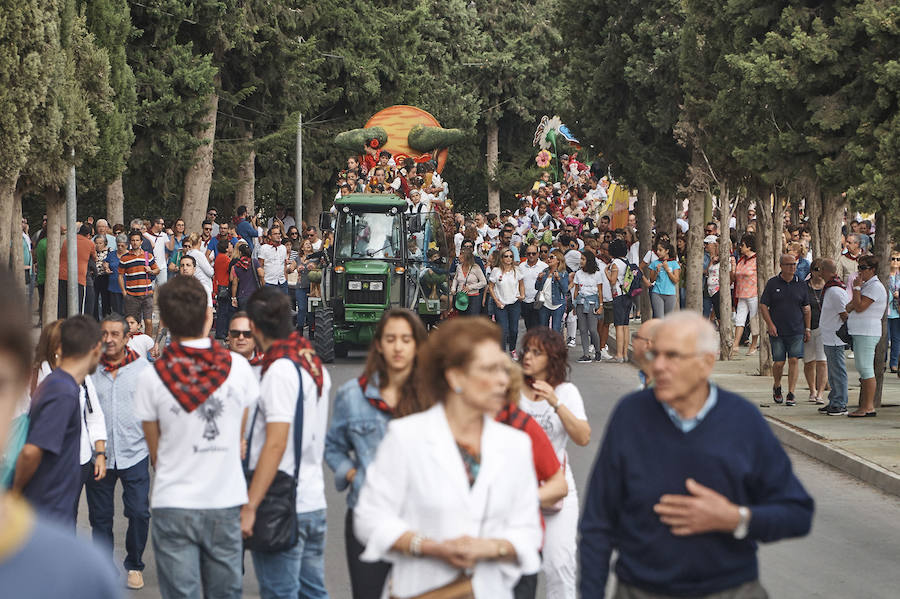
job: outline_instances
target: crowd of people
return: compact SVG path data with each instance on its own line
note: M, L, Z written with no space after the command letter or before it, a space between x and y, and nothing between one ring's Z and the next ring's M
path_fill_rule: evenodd
M448 597L536 597L538 572L543 574L548 598L603 597L611 551L619 551L617 597L721 596L762 597L754 543L807 534L814 506L758 411L709 380L718 353L719 294L730 293L735 307L735 354L746 336L750 354L758 350L760 320L772 344L774 401L794 405L801 357L813 402L827 415L847 415L846 345L851 344L864 394L852 417L874 416L874 352L886 311L891 335L890 368L896 371L900 342L900 252L894 252L889 284L878 281L870 225L849 223L840 259L811 256L804 226L787 226L780 273L758 289L753 219L744 232L711 220L704 229L704 313L683 310L686 224L679 219L676 239L661 230L646 251L638 245L633 213L624 227L610 227L606 177L569 158L559 184L546 174L522 195L517 211L454 215L447 200L449 189L431 165L394 161L386 152L348 161L337 194L394 193L407 198L410 214L437 209L452 217L455 254L448 278L454 307L429 334L416 314L404 308L387 309L378 324L361 374L332 392L331 375L306 337L306 303L333 242L332 234L298 222L280 204L267 223L243 207L224 220L211 208L199 232L185 231L184 221L132 220L127 227L87 218L78 228L78 316L67 317L65 246L61 255L59 320L43 323L36 349L29 348L26 310L8 285L0 285L0 304L10 307L0 326L0 353L9 353L0 436L12 420L10 488L19 495L0 496L9 523L46 522L16 540L35 555L75 523L83 489L96 550L82 552L92 597L119 596L112 563L114 495L120 481L128 526L123 542L125 587L142 588L146 543L151 537L162 597L240 597L243 583L243 550L249 550L262 597L326 597L324 549L327 529L324 465L332 469L337 490L347 492L344 540L353 598L417 597L439 588ZM581 392L571 380L569 349L581 342L580 363L635 361L643 390L622 399L607 428L582 507L568 452L591 441L592 431ZM28 280L43 301L46 278L46 231L27 239ZM729 282L718 276L720 235L730 235L735 251ZM649 293L653 316L631 335L639 293ZM708 467L724 439L736 457L725 470ZM0 551L0 584L23 580ZM788 393L780 384L787 361Z

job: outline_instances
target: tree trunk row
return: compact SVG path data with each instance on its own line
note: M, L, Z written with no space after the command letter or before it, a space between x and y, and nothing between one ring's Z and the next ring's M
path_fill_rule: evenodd
M58 278L60 263L61 239L61 228L64 223L65 211L65 197L60 189L47 189L44 194L47 202L47 240L46 273L44 303L42 318L44 326L48 325L57 319L58 290Z
M638 201L635 207L636 211L636 220L639 248L642 253L646 252L650 247L652 240L653 195L646 185L638 187ZM639 300L639 308L642 322L650 319L652 315L652 310L648 290L638 296ZM643 255L638 255L639 263Z
M492 120L487 123L486 150L486 167L488 182L488 211L494 214L499 214L500 210L500 191L498 179L499 149L499 122Z
M780 212L774 209L772 198L771 188L761 181L751 183L752 196L756 204L757 232L756 230L758 296L761 296L767 282L774 274L773 256L774 252L773 234L773 214L778 214L780 219ZM767 327L759 311L757 317L760 331L759 348L759 375L764 376L770 375L772 366L771 349L766 331Z
M732 315L732 303L730 290L732 249L728 221L732 203L729 196L730 190L727 182L722 182L720 192L720 212L722 216L719 240L719 279L720 283L719 302L719 315L720 358L724 360L730 356L733 344L734 330Z
M185 230L189 232L200 231L202 222L205 218L213 172L213 153L218 102L218 95L214 93L209 96L207 104L207 112L201 120L201 124L196 134L199 144L194 153L192 164L185 175L182 212L182 217L185 222Z

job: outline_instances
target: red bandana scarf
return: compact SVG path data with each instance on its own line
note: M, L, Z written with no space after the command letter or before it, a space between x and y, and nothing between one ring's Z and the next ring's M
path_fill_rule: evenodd
M373 397L366 394L366 391L368 383L368 378L365 376L360 376L357 381L367 401L376 409L392 417L394 412L389 404L379 397Z
M154 367L166 387L186 412L190 413L207 400L225 381L230 371L232 361L230 351L215 342L208 348L194 348L173 342L164 351L161 357L155 362Z
M842 289L846 289L846 286L836 274L830 280L825 283L824 288L825 289L832 287L839 287Z
M255 349L253 355L250 357L249 362L251 366L263 366L264 355L256 350Z
M108 361L105 355L101 357L101 364L106 372L113 372L133 362L139 358L139 355L133 350L127 347L126 348L124 358L118 363L114 364Z
M323 383L323 368L321 360L317 355L309 341L299 333L295 331L288 338L276 340L264 354L262 360L262 374L264 375L270 366L278 359L286 358L305 369L312 376L321 394Z

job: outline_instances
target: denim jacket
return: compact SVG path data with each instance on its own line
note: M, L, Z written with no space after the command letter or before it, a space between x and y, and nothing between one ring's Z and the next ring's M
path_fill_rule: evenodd
M331 424L326 437L324 457L328 465L334 472L335 487L341 492L349 486L347 501L348 509L353 509L357 502L359 493L365 481L366 470L374 459L378 446L386 433L388 423L391 419L391 415L374 407L367 398L381 399L376 376L366 382L365 391L361 387L357 378L346 383L338 390L334 403ZM357 471L352 483L347 481L346 476L353 467Z
M569 282L567 273L560 273L559 280L552 280L551 285L552 300L554 305L565 305ZM549 274L549 267L538 275L535 284L535 288L540 293L543 289L546 278Z

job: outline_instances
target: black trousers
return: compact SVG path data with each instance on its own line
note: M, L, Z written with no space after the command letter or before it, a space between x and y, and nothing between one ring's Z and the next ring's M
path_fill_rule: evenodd
M357 539L353 532L353 511L348 509L345 519L345 542L353 599L380 599L388 575L391 569L391 564L383 561L373 563L360 561L360 556L365 548Z
M535 599L537 588L537 574L532 574L530 575L523 575L514 588L514 599Z
M522 316L526 330L539 326L540 326L540 308L535 309L535 303L526 303L523 301L521 305L522 307Z

